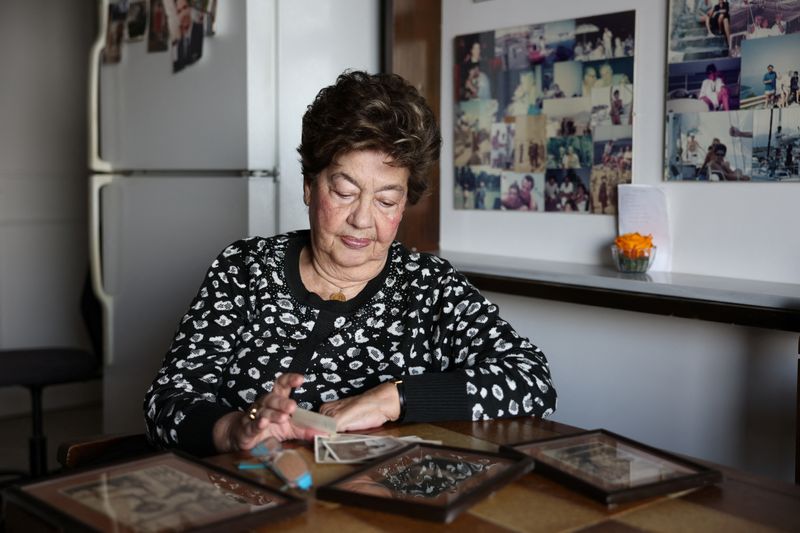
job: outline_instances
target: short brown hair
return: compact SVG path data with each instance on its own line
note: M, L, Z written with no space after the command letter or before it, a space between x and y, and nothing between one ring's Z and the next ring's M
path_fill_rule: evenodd
M303 117L301 143L298 148L304 180L311 182L341 154L358 150L377 150L386 153L393 161L392 165L409 169L408 202L413 205L418 201L428 186L427 173L438 160L441 142L441 137L433 112L416 89L401 77L394 74L370 74L360 71L346 71L337 78L336 84L321 89Z

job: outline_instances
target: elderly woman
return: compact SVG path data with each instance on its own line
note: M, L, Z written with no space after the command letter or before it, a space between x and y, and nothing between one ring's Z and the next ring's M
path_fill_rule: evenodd
M334 417L339 431L370 429L391 421L477 420L518 415L548 415L554 410L556 397L545 356L499 317L498 310L447 262L435 256L410 251L394 240L406 206L417 202L426 189L426 173L437 161L441 141L433 114L420 94L399 76L346 71L333 85L322 90L305 113L300 148L305 203L309 209L310 230L239 241L226 248L211 266L195 299L180 324L174 341L144 401L149 440L163 447L177 447L201 455L251 448L271 435L279 439L311 438L315 432L293 425L291 415L298 406Z

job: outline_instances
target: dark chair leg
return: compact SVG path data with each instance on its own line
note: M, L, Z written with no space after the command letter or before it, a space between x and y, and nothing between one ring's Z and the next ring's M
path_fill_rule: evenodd
M30 386L32 411L32 434L29 440L29 450L30 470L32 477L37 477L43 475L47 472L47 458L46 460L47 449L46 438L43 431L42 386Z

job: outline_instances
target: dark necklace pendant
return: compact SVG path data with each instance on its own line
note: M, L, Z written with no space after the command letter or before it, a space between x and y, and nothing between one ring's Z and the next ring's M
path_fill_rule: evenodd
M341 290L340 291L333 293L329 296L329 300L343 302L347 302L347 298Z

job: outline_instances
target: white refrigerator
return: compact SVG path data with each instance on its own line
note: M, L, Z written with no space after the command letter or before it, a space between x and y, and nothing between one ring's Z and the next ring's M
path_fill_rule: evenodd
M332 83L338 73L349 67L378 70L379 8L373 0L229 0L218 2L216 35L205 38L200 61L174 74L169 53L148 53L146 42L123 43L121 63L110 65L100 63L105 37L108 0L99 0L99 32L90 58L89 103L89 212L90 261L93 287L103 309L103 432L108 433L143 432L143 394L163 361L179 321L199 287L208 265L227 244L249 235L269 235L303 226L300 173L295 149L299 141L301 115L320 87ZM278 174L286 175L291 185L279 188ZM283 65L282 80L278 81L278 65ZM286 162L278 172L280 154ZM359 20L361 25L353 30L352 21Z

